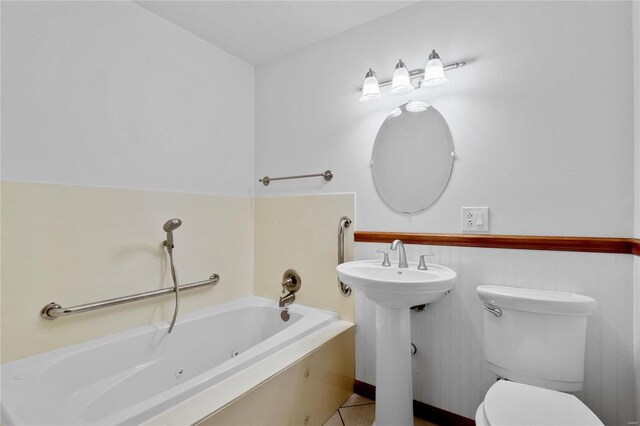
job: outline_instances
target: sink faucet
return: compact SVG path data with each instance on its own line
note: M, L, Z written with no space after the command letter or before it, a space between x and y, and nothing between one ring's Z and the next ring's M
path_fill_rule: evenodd
M408 264L407 262L405 249L403 244L401 240L394 240L390 246L390 250L394 251L399 248L399 263L398 267L401 268L408 268Z

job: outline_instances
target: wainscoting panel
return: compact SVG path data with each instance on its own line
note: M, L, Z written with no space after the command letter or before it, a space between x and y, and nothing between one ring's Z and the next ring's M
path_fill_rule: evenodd
M490 284L578 293L594 297L598 303L596 311L588 320L585 384L582 391L577 394L607 425L625 425L634 420L633 337L633 280L632 255L480 248L445 246L407 245L407 258L414 261L423 253L435 253L430 262L442 264L456 271L458 276L453 292L421 313L412 311L412 341L419 351L412 357L413 371L414 399L472 419L477 407L496 378L485 368L482 341L482 310L476 292L476 286ZM356 294L356 379L375 385L375 305L360 294ZM374 259L380 257L376 250L388 250L388 244L372 243L356 243L355 259ZM392 263L398 260L392 252Z

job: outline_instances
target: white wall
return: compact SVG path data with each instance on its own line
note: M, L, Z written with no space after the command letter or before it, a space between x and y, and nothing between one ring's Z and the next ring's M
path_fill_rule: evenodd
M635 198L634 196L635 204L634 209L635 213L634 218L634 236L640 239L640 1L633 1L633 43L634 73L634 127L635 167Z
M224 195L250 195L253 187L254 113L254 67L130 2L3 2L2 7L2 179L127 188L164 190Z
M459 233L461 206L490 206L492 234L631 236L634 228L634 130L631 2L422 2L256 68L256 176L318 172L330 168L335 174L334 181L310 180L279 182L266 187L256 183L256 196L356 191L357 230ZM589 324L586 386L580 397L608 424L626 424L634 419L632 308L633 281L631 255L618 255L423 247L410 250L413 259L421 252L438 251L438 261L451 266L459 272L459 283L452 297L422 315L413 315L414 342L422 349L413 366L415 399L470 417L493 379L484 367L481 346L481 312L474 287L485 283L580 292L596 296L600 306ZM447 62L469 60L468 67L448 72L451 84L412 96L430 102L446 117L452 131L457 158L449 185L437 203L422 214L408 217L391 212L377 196L370 174L369 162L375 134L388 112L409 98L385 96L379 103L359 104L357 90L368 67L373 67L381 79L389 78L399 56L412 68L422 67L431 48L436 48ZM356 301L357 341L357 379L373 382L372 305L359 296ZM356 259L374 257L375 244L356 244ZM605 270L613 267L617 275L609 278Z
M633 226L633 140L632 73L630 3L614 2L422 2L256 68L256 176L318 172L330 168L336 175L329 184L319 179L282 182L265 187L256 183L257 196L299 193L357 192L358 229L433 232L460 232L460 206L490 206L493 233L610 236L630 236ZM388 112L409 98L385 96L380 102L362 105L357 91L369 66L374 68L381 79L389 78L399 56L412 68L423 67L429 50L435 47L446 62L467 59L469 66L448 73L451 83L413 96L430 102L442 113L452 130L457 159L449 186L436 204L420 215L406 217L390 211L375 193L368 165L376 132Z
M635 151L635 215L634 238L640 238L640 2L636 1L633 3L634 57L634 97ZM636 395L636 419L640 419L640 256L635 256L634 261L634 324L635 330L634 335L635 373Z

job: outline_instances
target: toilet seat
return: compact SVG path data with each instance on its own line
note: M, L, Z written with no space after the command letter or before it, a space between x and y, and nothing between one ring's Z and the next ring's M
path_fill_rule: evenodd
M604 425L591 410L573 395L552 390L504 380L499 380L488 391L483 402L478 409L476 416L477 425L486 424L491 426L506 425L514 426L521 425L557 426L562 425Z

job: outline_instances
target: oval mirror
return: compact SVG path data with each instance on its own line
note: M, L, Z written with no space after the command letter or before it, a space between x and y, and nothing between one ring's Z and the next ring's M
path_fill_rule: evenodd
M414 101L403 105L395 109L382 124L376 137L372 154L372 175L377 192L384 202L395 211L409 214L420 212L434 203L441 195L448 183L453 167L454 151L451 133L445 120L435 108L423 102Z

